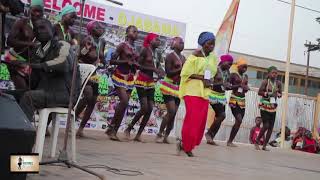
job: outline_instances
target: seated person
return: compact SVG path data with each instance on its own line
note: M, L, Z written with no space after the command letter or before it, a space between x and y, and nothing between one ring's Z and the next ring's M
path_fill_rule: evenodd
M258 136L261 129L261 125L262 121L261 117L256 117L255 121L256 125L257 126L252 127L250 132L249 141L251 144L255 144L256 139ZM260 139L259 144L259 145L263 145L264 140L265 136L264 136Z
M287 149L291 149L292 143L292 139L290 135L291 135L291 131L286 125L285 130L285 137L284 148ZM269 143L272 147L280 147L281 143L281 130L280 133L278 133L276 137L277 137L277 138Z
M303 135L305 134L306 130L305 128L301 127L299 127L296 133L295 133L293 138L292 149L297 150L301 149L302 148L303 140Z
M75 56L74 49L70 47L70 44L64 41L58 41L54 36L53 27L50 21L45 19L39 19L33 23L36 40L40 42L40 47L35 48L31 55L31 63L30 65L37 77L37 84L36 89L25 92L20 101L20 106L31 122L33 119L34 110L49 107L68 107L71 87L74 57ZM76 101L80 91L80 78L76 78L75 86L74 101ZM77 67L77 77L81 76Z
M313 139L311 131L308 130L307 129L302 137L303 141L302 142L302 147L300 149L296 149L298 150L310 153L317 153L318 149L318 147L317 143L315 139Z

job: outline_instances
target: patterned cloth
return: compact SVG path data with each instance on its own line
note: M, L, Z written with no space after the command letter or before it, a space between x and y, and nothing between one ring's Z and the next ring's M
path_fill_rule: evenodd
M179 83L174 82L171 78L167 77L164 78L164 79L160 81L160 89L163 95L168 95L176 97L179 97Z
M212 91L209 95L209 102L211 105L218 104L226 105L227 104L227 100L226 96L224 92L220 93L215 91Z
M136 79L134 83L136 87L137 87L145 89L151 89L155 88L155 82L153 78L144 73L140 71L139 71Z
M112 76L112 81L114 85L114 86L119 87L126 88L124 89L132 90L134 86L134 74L131 73L127 74L122 74L119 69L116 69Z
M233 94L232 93L229 101L229 106L234 108L238 105L241 109L244 109L245 107L245 97L240 97L236 96Z
M11 48L9 51L6 51L5 56L5 61L9 62L12 61L19 61L26 62L28 61L17 53ZM22 64L24 65L15 66L14 68L20 75L24 77L30 75L32 71L32 69L26 64Z
M269 112L276 112L277 105L275 104L270 103L270 99L262 98L260 100L259 106L260 110L266 111Z

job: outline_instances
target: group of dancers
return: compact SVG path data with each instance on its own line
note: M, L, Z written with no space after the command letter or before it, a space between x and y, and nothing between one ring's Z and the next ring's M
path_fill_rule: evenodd
M124 132L126 138L130 140L130 133L136 123L141 119L140 127L133 141L142 142L141 135L150 117L154 104L154 97L155 85L157 81L160 85L160 89L164 96L164 101L166 105L167 113L163 118L159 131L156 138L157 142L169 143L168 137L174 125L175 116L179 107L180 101L183 98L186 108L186 112L183 124L181 140L178 140L177 147L179 151L183 151L189 156L193 156L192 150L200 143L204 134L207 119L208 107L210 105L216 114L213 123L205 134L208 145L217 145L214 141L215 136L219 130L222 123L226 116L225 111L225 107L228 103L235 118L235 123L231 131L227 146L236 147L233 141L237 134L245 114L245 94L249 91L247 71L247 61L243 58L239 58L235 63L232 56L229 54L222 55L218 60L213 52L215 44L215 37L213 33L209 32L205 32L201 33L198 39L198 44L201 48L196 50L186 59L181 53L184 49L184 42L182 38L176 37L172 39L171 47L172 51L165 56L165 69L161 68L160 61L156 54L156 49L160 46L159 35L152 33L148 33L144 40L143 47L140 53L136 51L134 43L138 36L138 29L134 26L129 26L126 30L126 40L117 46L116 50L112 55L110 65L117 65L112 75L112 79L119 102L116 107L114 116L106 132L111 140L120 141L117 134L125 113L130 97L132 89L136 87L141 107L132 120ZM281 82L277 81L277 68L272 66L268 70L268 74L267 79L263 81L259 90L259 95L262 97L259 105L263 122L263 127L257 139L259 139L266 134L265 140L262 149L267 150L266 146L270 138L274 124L277 105L277 98L281 98ZM229 102L226 97L226 91L232 91ZM258 140L255 144L255 149L260 149ZM82 126L85 124L88 118L82 120ZM78 130L78 135L82 132L83 128Z
M127 27L125 41L119 44L113 53L109 65L104 60L105 43L101 38L105 32L105 26L93 20L86 25L88 35L78 43L71 29L77 17L75 8L70 5L64 7L58 17L58 23L51 27L50 22L42 20L44 11L42 0L31 0L30 18L22 18L15 23L13 29L8 38L8 44L11 48L9 56L27 59L30 55L29 49L37 46L36 40L46 39L48 32L51 37L45 43L41 43L41 53L52 52L53 55L57 54L56 62L48 63L38 68L45 68L50 65L54 66L63 58L67 58L67 53L65 49L60 47L57 51L49 44L57 38L66 47L76 45L80 46L79 62L101 66L106 68L110 65L116 66L111 75L116 94L119 98L119 102L116 107L114 116L106 132L111 140L120 141L117 134L127 108L132 89L136 87L141 108L136 114L124 132L127 139L130 139L130 133L136 123L141 119L140 126L134 140L142 143L141 135L151 115L154 105L154 95L156 82L160 84L160 89L163 94L167 112L162 121L156 138L157 142L169 143L168 137L173 127L176 114L181 100L185 102L186 112L181 133L181 138L177 142L177 151L184 151L188 156L193 157L192 150L200 143L204 135L209 145L217 145L214 140L215 136L219 130L222 123L226 116L225 105L229 105L235 118L235 123L231 131L227 146L236 147L233 141L236 136L245 115L245 96L248 91L247 61L243 58L239 58L236 62L229 53L218 57L213 52L215 45L215 35L210 32L204 32L199 35L198 42L200 48L196 50L187 59L181 54L184 49L184 42L182 38L176 37L172 39L171 52L165 56L165 69L161 67L160 58L156 51L160 44L159 34L148 33L144 39L143 48L138 53L134 44L138 37L138 28L132 25ZM262 149L267 150L266 146L270 138L275 120L277 104L277 98L281 98L281 82L277 81L277 68L271 65L268 69L268 76L262 83L258 93L262 97L259 106L263 123L262 128L255 144L255 149L260 149L258 140L266 134L265 140ZM83 130L94 108L98 95L98 83L95 78L91 78L85 88L83 97L76 110L76 117L86 108L77 133L78 138L84 136ZM29 66L20 65L10 68L11 77L16 87L20 89L26 89L29 85L28 70ZM42 100L44 95L47 101L67 104L67 97L56 93L61 89L52 91L54 97L62 99L49 99L47 92L41 92L37 91L32 93L32 103L38 108L45 106ZM209 104L215 113L214 120L208 131L204 134L205 130ZM30 118L33 113L28 98L23 96L25 100L23 109ZM231 91L231 98L227 100L225 91ZM35 64L31 68L37 69ZM54 28L50 32L48 28ZM42 70L47 73L47 69Z

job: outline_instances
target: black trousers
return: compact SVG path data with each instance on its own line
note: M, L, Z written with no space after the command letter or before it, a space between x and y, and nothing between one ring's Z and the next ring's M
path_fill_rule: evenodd
M33 117L34 113L35 110L44 108L57 107L68 107L69 97L68 93L62 92L56 92L54 93L43 90L32 90L24 93L20 100L20 106L30 121L34 121Z

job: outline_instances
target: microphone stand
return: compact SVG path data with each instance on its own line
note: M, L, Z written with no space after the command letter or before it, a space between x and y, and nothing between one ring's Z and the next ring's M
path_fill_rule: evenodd
M49 164L62 163L66 165L69 168L73 167L93 175L97 177L102 180L105 180L105 176L97 173L89 169L88 169L76 164L75 162L71 162L68 155L67 150L68 141L69 133L71 125L71 112L73 108L74 95L75 87L75 82L77 73L78 61L78 56L80 53L80 49L78 46L76 49L76 55L73 64L73 70L72 79L68 109L67 123L65 131L64 141L64 145L62 150L61 150L57 160L54 160L46 162L40 162L40 165L45 165ZM81 13L79 31L78 43L82 43L81 42L82 37L81 32L83 24L83 16L84 8L81 8ZM119 5L122 5L122 3L112 0L106 0ZM80 0L81 2L81 7L84 7L85 1L86 0Z

